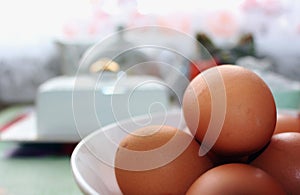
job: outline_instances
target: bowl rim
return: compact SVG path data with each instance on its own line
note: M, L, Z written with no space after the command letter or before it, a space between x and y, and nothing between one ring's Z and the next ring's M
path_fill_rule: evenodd
M77 164L76 159L80 150L84 147L86 143L87 143L95 136L100 133L108 130L120 125L121 124L125 124L129 122L134 118L136 120L142 120L150 116L147 114L142 115L122 120L118 122L112 123L105 126L101 127L94 131L89 134L83 138L82 139L76 146L71 155L70 162L73 176L75 180L75 181L82 192L86 194L100 194L92 187L83 179L82 175L77 167ZM183 116L182 110L179 108L175 108L170 110L169 110L165 113L152 113L152 117L158 117L164 114L171 115L179 115L181 114Z
M85 143L84 138L83 140L79 142L73 151L71 157L70 161L71 167L72 172L73 176L74 179L77 184L77 185L83 193L90 194L98 194L83 178L78 168L77 169L77 164L76 159L78 155L79 152L84 145Z

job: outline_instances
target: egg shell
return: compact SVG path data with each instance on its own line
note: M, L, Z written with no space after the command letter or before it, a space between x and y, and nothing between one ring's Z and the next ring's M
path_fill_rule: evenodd
M218 166L209 170L198 178L191 186L185 195L209 195L232 194L265 194L280 195L284 195L285 193L282 187L279 182L262 170L258 168L246 164L232 163Z
M274 133L275 134L286 132L299 132L300 134L300 119L298 115L286 114L278 114L277 119L277 121Z
M118 184L123 194L135 195L136 194L150 195L161 194L185 194L192 183L203 173L213 166L210 160L207 156L198 156L199 145L192 136L176 128L169 126L148 126L138 130L124 138L121 142L116 154L115 163L115 173Z
M217 154L224 156L246 156L258 151L268 143L275 129L277 113L274 98L269 88L263 80L255 73L247 69L233 65L220 65L206 70L193 79L185 91L183 101L183 110L186 123L192 133L195 134L197 140L205 145L213 145L212 150ZM216 123L222 124L217 128ZM212 133L205 139L208 133ZM212 129L208 130L210 124ZM225 113L220 115L223 111Z
M284 187L288 194L300 194L300 137L300 133L292 132L288 132L284 133L274 134L270 143L266 149L255 159L251 163L251 164L264 170L279 181Z

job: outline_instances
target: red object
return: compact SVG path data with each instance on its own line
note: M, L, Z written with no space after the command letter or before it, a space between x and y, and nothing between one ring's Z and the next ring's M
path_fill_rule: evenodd
M215 59L212 59L208 60L201 60L197 61L194 63L190 63L190 70L189 79L192 80L194 78L200 73L207 69L218 65L217 61Z
M25 114L22 114L18 116L14 119L5 124L6 125L0 126L0 132L4 132L6 130L15 123L25 118L26 116L27 118L28 113L23 113Z

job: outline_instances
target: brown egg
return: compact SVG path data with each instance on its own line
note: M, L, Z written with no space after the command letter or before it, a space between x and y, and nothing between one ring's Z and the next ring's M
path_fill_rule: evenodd
M220 65L206 70L193 79L187 88L184 95L183 102L183 109L184 115L187 125L192 133L196 136L197 140L205 145L208 151L212 146L212 150L217 154L224 156L245 156L258 151L269 142L274 130L276 122L276 108L273 96L270 90L263 80L257 75L251 71L241 67L232 65Z
M121 142L115 157L115 173L118 184L123 194L136 195L171 194L185 194L185 193L193 182L203 173L213 166L208 157L204 156L200 157L198 154L199 150L199 144L194 140L192 136L182 131L170 126L148 126L138 130L124 138Z
M275 129L274 134L276 134L284 132L299 132L300 134L300 120L299 116L290 114L278 114L277 117L277 121Z
M285 193L281 185L273 178L261 169L245 164L232 163L219 166L209 170L205 173L200 176L191 186L186 194L187 195L206 195L235 194L254 194L252 195L260 194L265 195L269 194L276 195L284 195Z
M300 133L292 132L288 132L286 133L280 133L273 136L270 143L263 153L258 156L251 164L264 170L279 181L284 187L288 194L300 194L300 137Z

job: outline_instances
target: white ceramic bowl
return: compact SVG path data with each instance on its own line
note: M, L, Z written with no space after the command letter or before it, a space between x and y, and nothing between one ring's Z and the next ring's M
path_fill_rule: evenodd
M115 155L119 142L129 133L141 127L141 126L162 124L169 125L185 130L185 123L182 112L181 110L174 110L167 113L153 115L150 120L149 116L142 116L109 125L98 130L89 135L80 142L76 147L71 157L71 166L75 180L82 192L86 194L101 194L106 195L121 194L121 192L116 181L113 164Z

